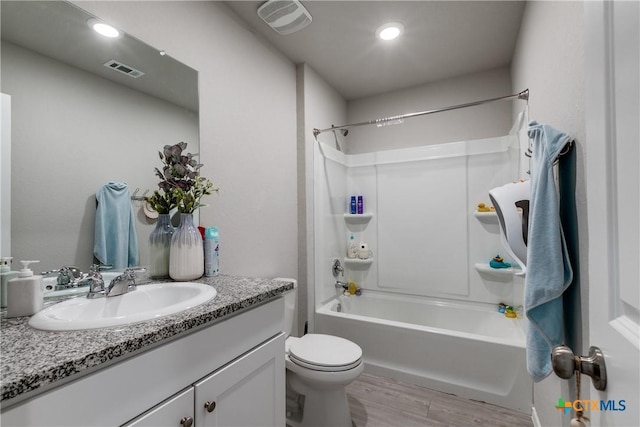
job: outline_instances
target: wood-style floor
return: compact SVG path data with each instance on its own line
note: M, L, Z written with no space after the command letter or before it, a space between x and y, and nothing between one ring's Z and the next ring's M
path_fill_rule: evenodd
M533 426L529 415L497 406L467 399L390 379L364 374L346 388L353 422L356 427L399 427L422 426L453 426L457 427L476 426L506 427L517 426Z

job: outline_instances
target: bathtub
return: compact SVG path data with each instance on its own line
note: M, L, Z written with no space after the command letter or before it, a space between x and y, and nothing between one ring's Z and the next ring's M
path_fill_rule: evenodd
M341 336L362 346L365 363L365 372L398 380L528 413L532 406L532 383L526 371L524 327L522 319L510 319L497 312L497 307L489 304L447 301L365 290L361 296L339 296L316 309L315 332Z

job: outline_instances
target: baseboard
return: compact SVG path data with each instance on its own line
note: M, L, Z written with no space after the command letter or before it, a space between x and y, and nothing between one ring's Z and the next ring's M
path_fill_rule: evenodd
M541 423L538 417L535 407L532 407L531 414L531 419L534 427L542 427Z

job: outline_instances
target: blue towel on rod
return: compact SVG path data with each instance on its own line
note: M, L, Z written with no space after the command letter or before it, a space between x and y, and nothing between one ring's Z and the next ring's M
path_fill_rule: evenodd
M527 330L527 367L530 375L537 383L552 373L550 354L553 346L563 343L564 339L563 302L561 297L571 282L573 275L559 214L559 201L554 179L553 164L563 149L571 140L570 136L554 129L550 126L532 121L529 125L528 135L532 140L531 191L529 218L528 253L528 268L525 284L524 307L529 323Z
M129 267L138 265L138 247L134 216L129 191L126 183L118 182L109 182L100 188L96 194L97 208L95 223L94 255L100 263L113 266L113 268L119 270Z

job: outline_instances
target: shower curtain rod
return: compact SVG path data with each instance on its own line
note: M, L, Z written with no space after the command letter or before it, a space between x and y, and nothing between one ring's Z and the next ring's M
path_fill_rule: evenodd
M525 89L524 91L516 94L499 97L478 101L425 111L410 113L402 115L387 117L363 122L334 126L324 129L313 128L313 133L315 137L324 132L338 130L353 127L369 125L374 124L382 126L393 124L403 121L404 119L416 117L424 115L436 113L458 109L475 106L492 102L515 99L528 101L529 97L529 89Z

